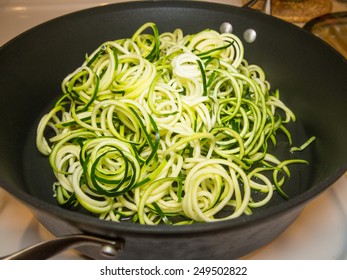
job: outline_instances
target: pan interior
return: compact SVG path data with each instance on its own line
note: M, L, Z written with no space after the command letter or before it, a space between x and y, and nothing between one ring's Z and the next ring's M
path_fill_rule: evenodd
M26 190L32 195L40 199L55 205L57 204L56 200L53 196L53 183L55 182L55 178L47 157L38 152L35 145L36 136L37 121L32 126L28 133L25 144L23 154L23 169L26 186ZM314 170L307 165L300 164L290 165L291 177L286 179L287 183L283 186L283 190L292 198L299 195L307 190L312 182L313 171ZM314 150L313 146L308 148L298 154L289 152L290 147L288 144L288 140L284 134L279 134L277 140L278 141L276 146L270 149L274 155L281 159L286 159L299 158L313 162ZM289 129L293 135L294 139L293 140L297 143L304 143L309 137L302 124L299 120L297 123L290 125ZM270 207L277 204L284 203L286 200L277 193L275 193L274 197L268 205L263 208ZM46 111L41 112L40 116L49 111L50 106ZM255 198L263 196L262 194L255 194ZM82 208L80 212L84 212Z

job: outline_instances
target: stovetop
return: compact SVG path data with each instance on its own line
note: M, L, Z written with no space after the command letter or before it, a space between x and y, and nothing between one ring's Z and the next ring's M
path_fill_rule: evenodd
M271 243L247 256L243 259L347 259L347 172L332 186L307 205L303 212L299 217L284 233ZM58 16L78 10L114 2L127 2L123 0L114 1L92 0L7 0L0 2L0 46L18 34L38 24ZM36 219L29 209L9 194L0 188L0 256L9 254L27 246L54 238ZM69 250L54 257L53 259L84 259L75 250ZM243 1L231 0L209 1L239 5ZM346 4L334 2L334 10L347 9Z

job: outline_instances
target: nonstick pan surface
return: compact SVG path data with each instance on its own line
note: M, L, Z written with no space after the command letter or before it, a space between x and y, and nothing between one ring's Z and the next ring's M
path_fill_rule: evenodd
M346 81L346 61L327 45L308 33L292 25L255 11L215 4L194 2L165 1L165 3L155 2L126 3L91 9L65 16L44 24L25 33L3 46L0 52L1 117L0 160L0 184L32 208L44 225L56 235L62 235L82 232L123 240L126 246L118 258L237 258L269 242L284 230L298 215L306 203L333 183L347 168L346 131L343 127L347 119L345 110L347 86ZM47 159L38 154L35 148L35 133L38 120L59 94L61 80L81 63L85 54L91 52L104 41L129 36L141 25L149 21L157 22L161 33L179 27L186 33L197 32L205 28L219 29L222 22L230 22L234 28L234 32L242 38L244 31L251 28L256 31L257 37L254 43L244 42L246 59L263 67L268 76L273 88L279 88L285 100L297 115L298 121L293 128L295 143L300 144L311 135L317 136L317 142L301 155L312 163L308 166L295 170L287 188L291 199L287 201L278 196L265 208L248 217L244 217L231 221L171 228L164 226L152 227L125 223L119 224L102 221L84 214L68 211L57 206L51 190L53 179ZM159 254L153 253L153 246L168 246ZM100 257L88 248L84 251L93 257ZM201 257L201 250L207 253Z

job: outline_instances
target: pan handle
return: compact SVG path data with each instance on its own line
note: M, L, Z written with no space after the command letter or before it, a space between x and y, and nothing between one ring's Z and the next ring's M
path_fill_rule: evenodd
M271 15L272 13L272 0L265 0L263 4L263 7L261 9L262 12L266 14ZM250 8L256 4L259 0L251 0L245 4L244 4L243 8L244 7Z
M120 240L110 240L102 238L80 234L76 235L71 235L67 236L59 237L55 239L43 242L33 245L14 253L7 256L0 258L6 260L41 260L48 259L58 254L59 253L68 249L86 245L92 245L100 247L100 254L108 258L113 258L122 250L124 246L124 242Z

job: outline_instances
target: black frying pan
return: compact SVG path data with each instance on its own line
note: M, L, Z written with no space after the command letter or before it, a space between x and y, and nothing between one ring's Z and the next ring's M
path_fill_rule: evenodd
M122 259L215 259L238 258L270 242L288 227L297 217L308 202L327 188L347 170L347 109L347 65L346 60L329 46L304 30L285 22L253 10L203 2L177 1L123 3L90 9L58 18L28 31L11 41L0 49L0 185L31 208L41 222L56 236L83 234L106 238L116 242L117 255L110 253L110 257ZM244 31L251 28L256 31L257 37L253 43L244 42L246 58L249 62L258 64L265 70L273 88L279 88L285 101L296 113L298 120L293 129L294 144L302 144L310 135L316 135L317 141L301 155L310 161L311 165L293 170L293 175L286 186L290 200L276 197L268 206L257 211L251 216L244 216L234 220L207 224L203 223L186 226L145 226L136 224L107 222L88 215L60 208L53 197L51 188L53 177L47 158L43 158L37 151L35 145L35 132L38 120L60 92L60 83L65 76L82 63L85 53L89 53L105 41L131 36L138 27L149 21L157 22L160 32L171 31L179 26L186 33L194 33L206 28L219 29L222 22L231 22L235 34L242 38ZM87 242L87 246L81 247L79 251L93 258L105 258L98 249Z

